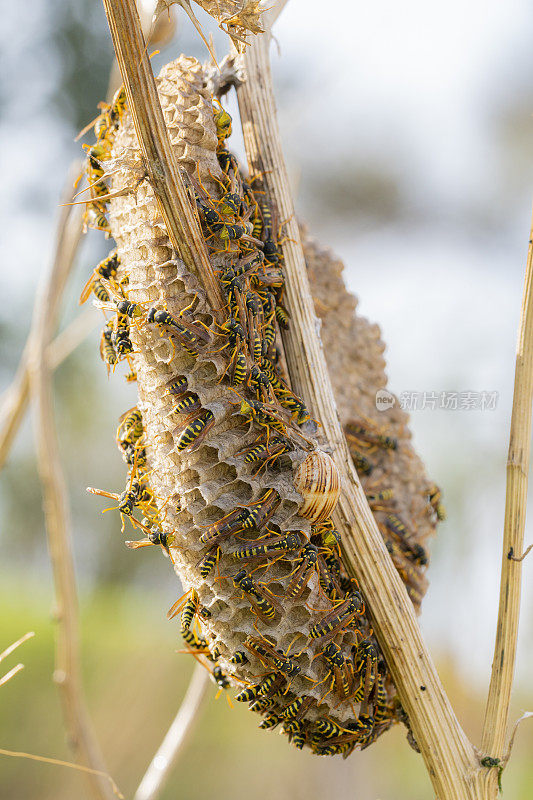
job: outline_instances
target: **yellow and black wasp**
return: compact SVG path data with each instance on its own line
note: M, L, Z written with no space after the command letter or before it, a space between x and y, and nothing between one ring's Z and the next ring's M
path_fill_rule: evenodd
M331 756L341 754L346 757L350 754L356 745L362 744L373 728L373 719L367 714L360 714L357 720L346 724L345 729L334 721L329 719L318 720L315 724L315 732L312 737L312 750L319 755L327 755Z
M387 703L387 696L383 673L383 668L380 664L375 682L372 700L373 706L373 717L375 725L380 725L386 722L392 715L393 707Z
M268 429L272 428L282 435L287 435L287 427L285 422L279 414L279 410L274 405L246 399L241 399L240 409L239 413L244 416L249 416L260 425Z
M233 583L235 587L241 590L248 600L257 616L265 622L270 624L275 619L276 613L281 614L281 608L278 602L265 586L260 588L244 569L233 576Z
M207 409L203 409L193 420L189 422L181 433L176 444L176 449L181 452L187 449L195 449L215 423L215 418L212 412Z
M274 489L267 489L257 501L246 507L238 507L214 524L209 526L206 532L200 536L200 543L207 545L217 544L230 536L243 531L253 529L259 529L265 526L281 503L281 496Z
M394 490L390 488L375 492L365 490L367 500L372 511L384 510L384 506L379 505L383 503L388 504L394 497Z
M364 604L360 595L358 592L354 592L351 596L335 604L333 609L329 612L317 623L310 630L310 637L314 639L322 638L326 636L333 636L348 625L355 617L364 613Z
M112 136L111 128L117 130L126 110L126 95L124 87L122 85L116 92L110 104L103 102L98 103L98 108L101 109L100 114L94 119L77 135L76 140L80 138L93 127L98 143Z
M186 376L182 376L172 379L167 385L167 391L169 395L176 397L180 397L185 394L188 390L188 382Z
M137 407L134 407L123 414L120 418L116 436L117 442L123 450L129 445L135 445L142 436L144 431L142 414Z
M154 546L159 545L166 554L170 556L170 546L173 540L173 535L166 534L161 527L152 523L152 521L147 518L143 518L142 525L150 531L146 539L125 542L126 546L131 549L137 549L149 546Z
M365 456L356 450L352 442L348 439L347 441L351 457L358 474L365 476L369 476L373 470L373 466Z
M398 440L387 435L381 432L377 426L370 420L358 420L349 422L345 426L345 433L349 442L351 441L358 447L362 447L371 452L379 448L386 450L397 450L398 446Z
M236 157L224 147L219 147L217 150L217 156L219 164L222 170L229 178L239 173L239 166Z
M183 398L177 402L173 409L174 413L180 414L187 413L192 413L201 409L201 403L197 395L191 392L189 392L181 397Z
M232 134L232 119L228 112L225 111L219 101L217 101L218 107L213 108L213 115L217 132L218 146L219 149L223 148L225 140Z
M332 554L327 549L318 547L310 541L304 545L300 553L294 569L289 575L291 579L286 590L287 596L299 599L307 586L312 575L316 571L318 575L320 588L330 600L336 600L341 594L341 589L335 569L331 565Z
M120 446L124 460L128 465L136 470L141 470L147 465L147 458L146 449L138 444L140 443L132 444L127 442Z
M324 739L332 739L341 736L347 732L347 730L334 721L328 718L315 720L315 731Z
M298 720L302 718L312 705L316 703L314 697L303 695L298 696L281 711L279 715L282 720Z
M103 328L100 341L100 354L102 359L106 365L108 374L109 375L110 368L114 367L118 360L118 356L113 343L113 327L108 322L104 328Z
M281 721L277 715L273 714L267 714L259 725L259 728L266 730L273 730Z
M311 419L309 412L303 401L288 390L283 390L276 393L277 398L280 404L291 412L291 417L296 419L296 424L301 425Z
M103 231L108 239L111 235L111 231L109 223L105 213L97 207L95 208L89 207L87 214L87 225L93 229Z
M273 388L267 373L261 370L257 363L254 363L250 370L248 385L254 387L257 397L266 401L275 403L276 399Z
M417 571L411 559L406 556L401 550L397 543L390 541L386 541L386 546L394 565L400 576L405 586L411 601L417 606L421 604L425 592L427 588L427 580L424 575Z
M240 547L231 554L233 559L239 561L248 561L258 559L267 559L276 558L301 549L302 545L299 533L287 533L265 539L260 539Z
M144 483L132 478L129 488L121 494L112 493L94 488L90 487L86 490L90 493L110 498L119 502L116 507L120 512L122 523L122 532L124 529L124 516L128 516L135 527L140 527L146 534L150 535L150 530L132 515L136 508L140 508L147 516L151 516L151 512L155 510L155 499L149 487Z
M110 254L97 265L81 292L79 300L80 305L86 302L92 291L98 299L104 302L110 301L109 294L104 286L101 282L102 279L109 281L116 280L118 268L120 263L117 251L113 250Z
M303 547L301 551L295 568L290 575L291 579L286 589L287 596L293 598L300 598L307 585L312 573L318 565L319 551L316 546L308 542Z
M445 521L447 516L445 508L442 503L442 493L440 489L436 484L431 484L428 495L429 504L435 512L439 521Z
M352 694L352 698L356 702L366 701L371 693L375 683L377 675L378 663L378 655L376 647L369 640L363 640L357 645L352 646L351 651L354 676L353 677L355 689Z
M229 660L231 664L235 665L239 665L243 664L248 663L248 658L244 651L238 649Z
M244 530L243 524L248 516L248 509L239 507L209 526L207 530L200 536L200 542L205 545L215 544L217 545L223 540Z
M273 462L283 454L290 451L290 445L284 439L277 437L273 437L269 443L259 444L240 452L244 455L243 462L251 465L262 461L262 466L266 466L269 462Z
M413 539L412 535L403 521L399 517L394 514L387 514L380 524L384 526L388 532L392 534L396 539L401 550L412 562L421 566L427 565L428 561L428 557L425 548Z
M130 336L130 325L128 316L123 314L117 314L114 320L110 321L113 327L111 338L112 343L119 358L128 356L129 354L133 352L133 345Z
M217 700L221 692L228 689L231 685L228 676L224 672L220 666L215 665L212 671L212 675L215 682L219 688L219 690L215 698Z
M338 697L348 699L351 693L351 678L350 669L339 645L331 641L324 649L321 654L326 662L329 670L328 677L331 675L332 679L330 688L327 694L335 688L336 693Z
M197 567L198 567L200 576L205 580L211 573L220 559L221 550L219 546L215 545L206 553L198 563Z
M297 749L303 749L306 739L304 727L302 722L298 720L289 720L284 722L283 727L283 731L288 734L289 741L297 747Z
M341 540L340 535L331 518L329 518L323 522L313 525L311 529L311 539L314 543L329 549L331 551L335 551L340 554L340 549L339 544ZM334 569L336 573L340 570L340 565L337 561L338 568Z
M178 318L174 316L164 309L159 309L153 307L149 309L147 317L147 323L152 323L170 328L173 334L185 351L194 356L204 347L211 343L211 336L210 332L197 323L192 323L184 319L183 315Z
M190 641L193 636L195 641L200 641L191 629L195 618L198 614L200 610L200 601L196 590L192 588L176 601L171 607L167 613L167 619L171 620L181 611L180 628L180 634L185 641L190 644Z
M245 382L248 370L248 360L245 352L238 350L235 354L233 360L233 369L231 375L231 383L236 386L240 386Z
M271 672L259 682L248 687L240 692L234 699L239 702L250 702L260 698L264 698L268 699L282 692L285 687L287 682L285 677L280 672Z
M248 636L244 643L249 652L257 656L267 668L272 668L276 670L286 677L294 677L301 673L301 667L291 658L281 651L275 648L275 644L271 640L266 637L256 637Z
M250 702L249 708L255 712L262 713L269 709L270 709L277 705L277 700L275 696L267 698L263 697L258 697L254 699Z

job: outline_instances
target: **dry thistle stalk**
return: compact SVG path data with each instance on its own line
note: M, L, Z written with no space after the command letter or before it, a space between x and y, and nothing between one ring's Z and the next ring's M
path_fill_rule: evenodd
M122 421L116 436L131 470L128 486L119 499L119 509L148 535L130 546L160 544L170 556L187 593L171 608L171 617L181 611L181 632L192 654L206 659L220 688L237 685L240 698L264 716L262 728L279 727L297 747L309 746L318 755L348 754L357 746L367 746L401 716L390 676L374 639L357 586L344 569L330 515L340 490L333 461L317 444L307 409L291 391L278 364L276 323L291 324L283 307L283 279L278 227L261 186L247 184L225 145L232 121L214 102L206 87L206 73L197 61L183 57L163 68L158 80L158 90L173 152L187 182L192 207L196 209L227 304L224 309L209 308L203 288L174 253L149 183L141 180L144 170L132 123L122 104L104 113L98 136L107 159L92 165L97 182L109 174L111 191L93 193L101 227L116 238L118 256L97 271L92 284L101 306L114 312L104 331L102 350L109 366L126 357L138 381L139 403ZM409 445L404 416L397 408L388 412L386 430L370 420L376 390L386 385L378 330L353 315L353 304L339 278L337 262L308 242L309 266L332 366L341 367L346 395L339 394L339 404L359 465L368 464L368 492L383 525L395 563L418 607L425 590L425 551L421 543L434 528L435 514L427 499L427 480ZM146 516L142 523L133 516L137 507ZM102 222L109 201L109 228Z

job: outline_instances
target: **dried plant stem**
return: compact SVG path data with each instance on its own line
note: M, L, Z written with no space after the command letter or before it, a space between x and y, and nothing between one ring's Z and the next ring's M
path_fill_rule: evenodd
M531 415L533 396L533 223L529 243L516 358L514 389L507 468L507 477L499 608L492 670L481 744L483 753L494 758L503 759L509 712L509 705L514 674L520 607L522 563L520 559L523 549L531 439ZM496 776L492 770L492 780L496 782Z
M30 333L18 367L16 375L11 385L4 393L0 407L0 417L2 424L0 431L0 472L4 466L19 428L25 415L30 397L30 384L29 353L32 348ZM54 370L79 346L94 329L98 320L98 316L93 309L88 309L77 317L59 334L53 339L48 348L48 353L50 368Z
M270 195L275 201L280 219L285 221L284 242L286 291L292 326L283 338L293 386L304 397L319 420L341 476L343 490L334 519L342 535L346 560L361 583L379 642L389 666L437 795L442 800L454 800L485 797L479 765L474 749L461 728L442 686L421 634L410 600L388 554L352 464L337 413L332 389L319 336L300 238L279 136L268 54L269 35L259 35L244 55L245 81L238 91L245 146L252 174L261 173Z
M0 471L4 466L19 428L25 415L29 399L30 385L30 379L28 365L28 346L30 342L30 337L18 366L16 375L11 384L2 397L2 401L0 409L0 416L2 423L0 430Z
M185 696L176 716L142 779L134 796L134 800L155 800L161 793L183 747L199 717L199 710L210 682L208 670L201 664L197 664L194 671Z
M62 208L60 214L55 254L36 303L30 358L31 389L35 400L35 430L39 472L42 488L46 527L55 583L58 627L57 632L55 680L59 687L69 742L78 761L99 773L106 772L84 702L81 682L76 590L70 541L67 493L59 455L53 405L52 372L48 347L53 334L58 306L79 242L80 227L74 212L69 208ZM88 777L94 797L107 800L113 796L109 785L102 775L91 772ZM68 175L67 185L72 186L72 175Z
M152 70L148 56L138 14L134 0L103 0L117 58L126 92L128 105L134 124L148 179L156 197L157 204L173 247L186 266L199 277L206 291L208 300L215 313L221 310L224 303L217 279L212 269L204 239L188 198L168 136Z

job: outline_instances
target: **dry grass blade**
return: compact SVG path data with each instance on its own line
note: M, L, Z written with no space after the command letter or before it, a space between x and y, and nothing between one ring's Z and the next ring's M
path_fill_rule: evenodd
M36 305L30 359L31 382L35 400L35 428L39 475L41 481L49 550L53 568L58 619L55 679L59 686L68 736L76 757L91 769L89 777L93 796L101 800L108 800L112 795L109 784L101 775L106 772L84 702L80 675L77 598L70 541L67 493L59 455L54 413L52 378L48 347L52 337L58 305L79 241L80 227L73 211L65 207L60 213L56 247L51 266L44 278ZM72 186L72 175L68 175L67 186Z
M343 547L346 559L361 582L379 642L385 655L438 796L450 800L483 796L482 781L474 749L458 723L423 640L408 596L392 564L353 467L338 418L332 390L319 337L300 239L277 124L268 53L269 37L260 35L244 55L246 82L237 90L248 161L253 174L262 173L269 194L276 202L279 219L286 220L284 252L287 299L292 319L291 328L283 338L293 386L309 405L320 422L342 479L343 492L333 519L343 536Z
M533 223L529 243L516 358L514 391L507 465L507 480L498 619L492 670L481 744L483 753L499 760L503 757L515 663L520 607L522 564L520 558L512 558L513 553L519 557L523 550L531 437L531 415L533 396Z
M15 650L22 644L31 638L35 636L35 632L31 631L24 635L11 645L3 651L0 655L0 662L10 655Z
M223 308L223 301L218 282L213 272L204 240L190 202L169 141L161 107L134 0L103 0L126 93L128 107L134 123L148 178L155 194L158 206L173 247L188 269L198 275L205 289L211 307L215 310Z
M157 800L166 782L187 739L191 734L194 725L198 720L200 706L210 682L208 672L202 664L197 664L194 671L187 691L179 710L162 743L151 762L134 796L134 800Z
M0 678L0 687L6 683L19 672L24 668L24 664L20 663L17 665Z
M31 760L43 763L66 767L89 774L98 776L105 779L109 782L113 795L121 800L124 800L124 796L120 791L118 787L109 774L102 771L95 770L91 768L58 759L41 756L20 751L12 751L0 748L0 755Z

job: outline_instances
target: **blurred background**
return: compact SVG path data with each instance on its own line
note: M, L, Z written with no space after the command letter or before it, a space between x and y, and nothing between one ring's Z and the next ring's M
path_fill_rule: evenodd
M345 279L360 301L358 311L383 327L391 389L414 404L411 421L415 444L431 475L443 489L448 516L433 544L430 585L420 622L462 724L478 744L490 669L497 605L506 462L516 339L533 195L533 20L528 0L448 2L445 7L418 1L366 3L339 0L327 8L318 0L291 0L277 23L272 54L280 123L299 211L319 240L331 246L346 264ZM119 415L135 403L135 389L117 378L108 382L98 351L97 330L55 373L56 411L71 502L75 558L80 597L86 691L109 770L129 797L175 714L192 668L165 613L180 592L173 573L157 547L134 552L125 549L117 514L100 514L104 504L84 491L89 484L120 492L126 470L113 440ZM0 369L2 389L11 382L29 329L35 286L52 250L59 199L69 164L82 152L73 137L97 114L96 104L104 98L113 52L102 5L94 0L34 0L30 7L11 3L4 9L3 66L0 75L3 258ZM420 757L407 747L403 730L390 731L368 750L347 759L321 759L295 750L279 735L257 731L257 718L216 698L214 689L164 797L271 798L329 797L365 800L416 800L434 796ZM24 661L26 669L0 690L0 747L68 759L57 692L53 682L53 595L30 422L27 418L1 477L0 504L2 561L0 651L30 628L37 633L6 665ZM84 777L66 769L0 757L2 796L12 800L88 798ZM529 677L533 666L532 562L526 559L516 687L513 695L512 720L533 706ZM507 797L526 799L532 780L533 725L524 723L503 782ZM64 306L62 328L78 313L77 298L92 269L109 248L101 235L91 231L84 240ZM155 71L182 52L207 60L205 47L181 10L175 37L153 61ZM497 392L495 408L446 410L426 400L433 392ZM206 32L212 30L219 58L227 51L226 37L195 7ZM235 134L229 144L240 155L239 137ZM531 520L526 527L526 543L533 541ZM225 104L234 113L234 97Z

